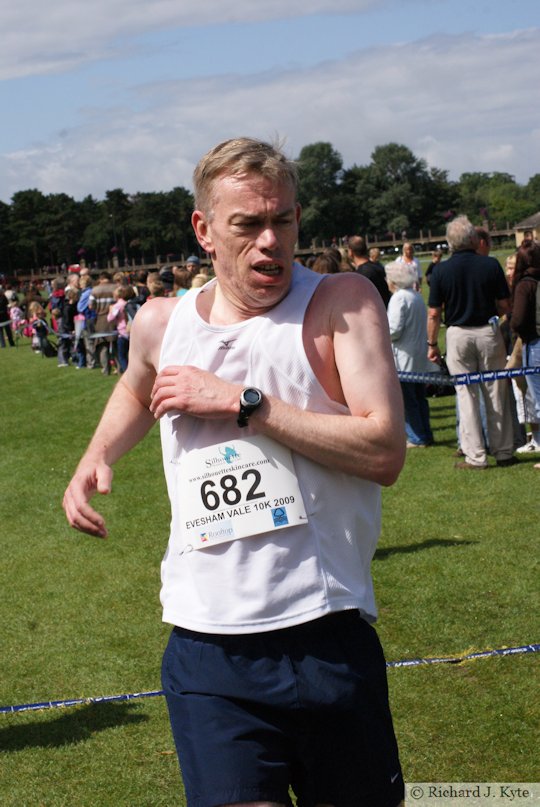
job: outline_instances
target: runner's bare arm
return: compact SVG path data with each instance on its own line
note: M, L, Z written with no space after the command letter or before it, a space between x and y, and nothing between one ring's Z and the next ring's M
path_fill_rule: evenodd
M316 375L330 397L348 406L351 415L333 415L302 411L272 396L265 396L263 405L249 418L252 428L275 439L302 454L329 467L385 485L393 484L406 458L402 398L391 350L387 317L377 292L370 281L349 273L326 278L317 291L306 318L304 338L307 353ZM237 417L241 385L229 383L195 367L168 367L160 373L153 388L150 408L157 419L170 410L182 411L204 418Z
M162 298L145 304L138 313L133 323L130 338L130 351L128 368L117 384L106 406L97 428L86 450L64 495L63 504L67 519L71 526L83 532L100 537L106 537L107 531L104 519L89 503L95 493L107 494L111 489L113 464L139 442L147 433L155 421L149 410L150 394L155 378L161 340L174 301Z
M384 485L393 484L402 468L405 457L405 443L403 401L392 352L386 313L377 290L368 280L352 273L329 276L319 287L308 312L304 338L305 347L315 373L330 397L347 405L351 415L326 415L307 411L299 418L296 410L271 397L252 416L254 427L323 465Z

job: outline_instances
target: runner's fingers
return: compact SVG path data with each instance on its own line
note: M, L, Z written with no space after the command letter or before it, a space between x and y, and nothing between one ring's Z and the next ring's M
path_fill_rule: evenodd
M171 384L154 390L149 408L156 418L158 418L167 411L172 409L176 409L180 411L184 410L187 399L184 391L173 384Z
M87 503L78 505L69 489L64 496L63 505L68 522L72 527L80 531L99 537L105 537L107 533L103 517Z
M178 384L178 378L176 374L175 376L168 376L164 378L156 379L151 394L152 404L157 396L169 394L177 388Z

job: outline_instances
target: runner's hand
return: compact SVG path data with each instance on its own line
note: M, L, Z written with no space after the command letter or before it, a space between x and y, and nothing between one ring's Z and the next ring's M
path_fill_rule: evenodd
M99 537L106 538L108 533L103 517L89 505L89 501L96 492L104 495L109 493L111 489L113 471L105 462L92 463L83 459L64 494L63 506L68 522L74 528L82 532Z
M203 418L215 419L237 416L239 407L239 400L242 386L225 381L211 373L192 366L171 366L163 369L157 376L152 391L150 409L156 419L171 411L177 411Z

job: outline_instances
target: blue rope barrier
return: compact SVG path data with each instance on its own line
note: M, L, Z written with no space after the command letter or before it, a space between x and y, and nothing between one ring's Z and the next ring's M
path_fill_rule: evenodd
M98 704L112 702L122 702L145 698L163 696L164 692L159 690L145 692L110 696L93 697L64 700L60 700L0 707L0 714L15 713L81 705ZM390 662L386 663L387 668L397 668L444 663L455 664L470 660L491 657L535 653L540 651L540 644L531 644L515 647L481 651L466 654L462 656L423 658Z
M0 707L0 714L42 710L52 708L67 707L81 705L97 704L118 701L129 701L142 698L155 697L165 695L161 689L155 691L109 696L104 696L52 701L48 701L37 703L24 704L13 706Z
M468 373L452 375L447 375L440 373L419 373L398 371L398 378L402 381L417 383L427 383L439 386L452 386L467 385L484 382L489 382L502 379L514 378L520 376L536 374L540 373L540 366L498 370L472 373Z
M411 667L430 664L445 663L456 664L465 661L491 657L533 653L540 652L540 644L530 644L517 647L482 651L465 654L461 656L447 657L431 657L391 662L387 662L387 668Z

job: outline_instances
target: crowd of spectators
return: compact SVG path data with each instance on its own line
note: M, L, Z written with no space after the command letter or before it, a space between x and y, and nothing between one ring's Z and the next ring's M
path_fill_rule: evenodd
M455 372L476 371L503 369L487 359L486 346L493 333L493 355L506 355L508 368L538 366L540 359L540 326L538 310L540 269L540 244L527 237L515 254L506 259L506 279L498 261L489 256L490 246L489 233L474 227L463 216L448 225L450 240L454 239L451 258L444 260L442 250L435 250L425 275L429 293L428 310L421 293L423 275L412 244L405 241L401 257L383 266L378 248L369 248L362 236L350 236L344 248L331 247L301 262L320 274L354 271L374 283L386 308L397 371L404 372L439 372L441 359L430 319L436 312L439 326L446 327L446 343L453 334L468 343L463 349L457 346L450 358ZM28 284L20 289L0 288L0 347L15 345L14 336L22 334L32 337L32 348L38 353L57 356L58 367L99 368L104 375L124 373L129 360L129 332L134 315L146 301L159 296L181 296L209 281L211 268L202 266L198 256L189 256L184 266L167 266L150 274L145 270L91 273L84 265L77 272L48 281ZM540 452L540 375L528 375L509 382L505 380L457 388L458 468L482 469L487 467L486 454L495 451L498 466L515 464L513 453ZM402 382L408 448L427 447L433 443L425 383ZM489 294L486 286L473 289L463 284L481 271L492 279ZM513 435L512 445L499 447L499 434ZM463 359L459 353L470 349L472 338L477 347Z
M141 268L135 272L120 270L115 272L105 271L92 275L88 267L82 266L75 272L59 276L50 281L39 281L19 287L0 288L0 347L15 346L17 337L30 336L32 349L38 354L57 357L58 368L73 366L77 369L100 369L104 375L125 373L129 359L129 338L131 323L137 311L147 300L162 296L183 296L190 288L201 286L210 279L209 269L202 265L198 256L189 256L185 266L166 266L153 273Z
M404 242L402 256L384 266L380 262L380 252L373 247L370 251L362 236L350 236L345 255L333 247L305 262L315 271L330 274L342 271L356 271L376 285L386 309L397 372L436 373L447 363L440 353L438 343L439 327L446 327L446 351L450 347L449 365L452 373L472 373L520 367L537 367L540 363L540 244L529 237L507 261L505 275L498 261L489 255L491 244L489 233L460 216L448 225L447 237L452 249L452 256L446 260L441 249L434 250L424 277L429 287L429 314L421 292L423 279L420 265L411 242ZM507 467L518 462L514 454L540 452L540 376L531 374L509 381L505 379L456 387L457 461L454 466L460 470L483 470L488 467L487 454L493 454L498 467ZM425 383L401 380L405 413L408 448L426 447L433 444ZM436 318L436 331L427 332L431 316L431 329Z

